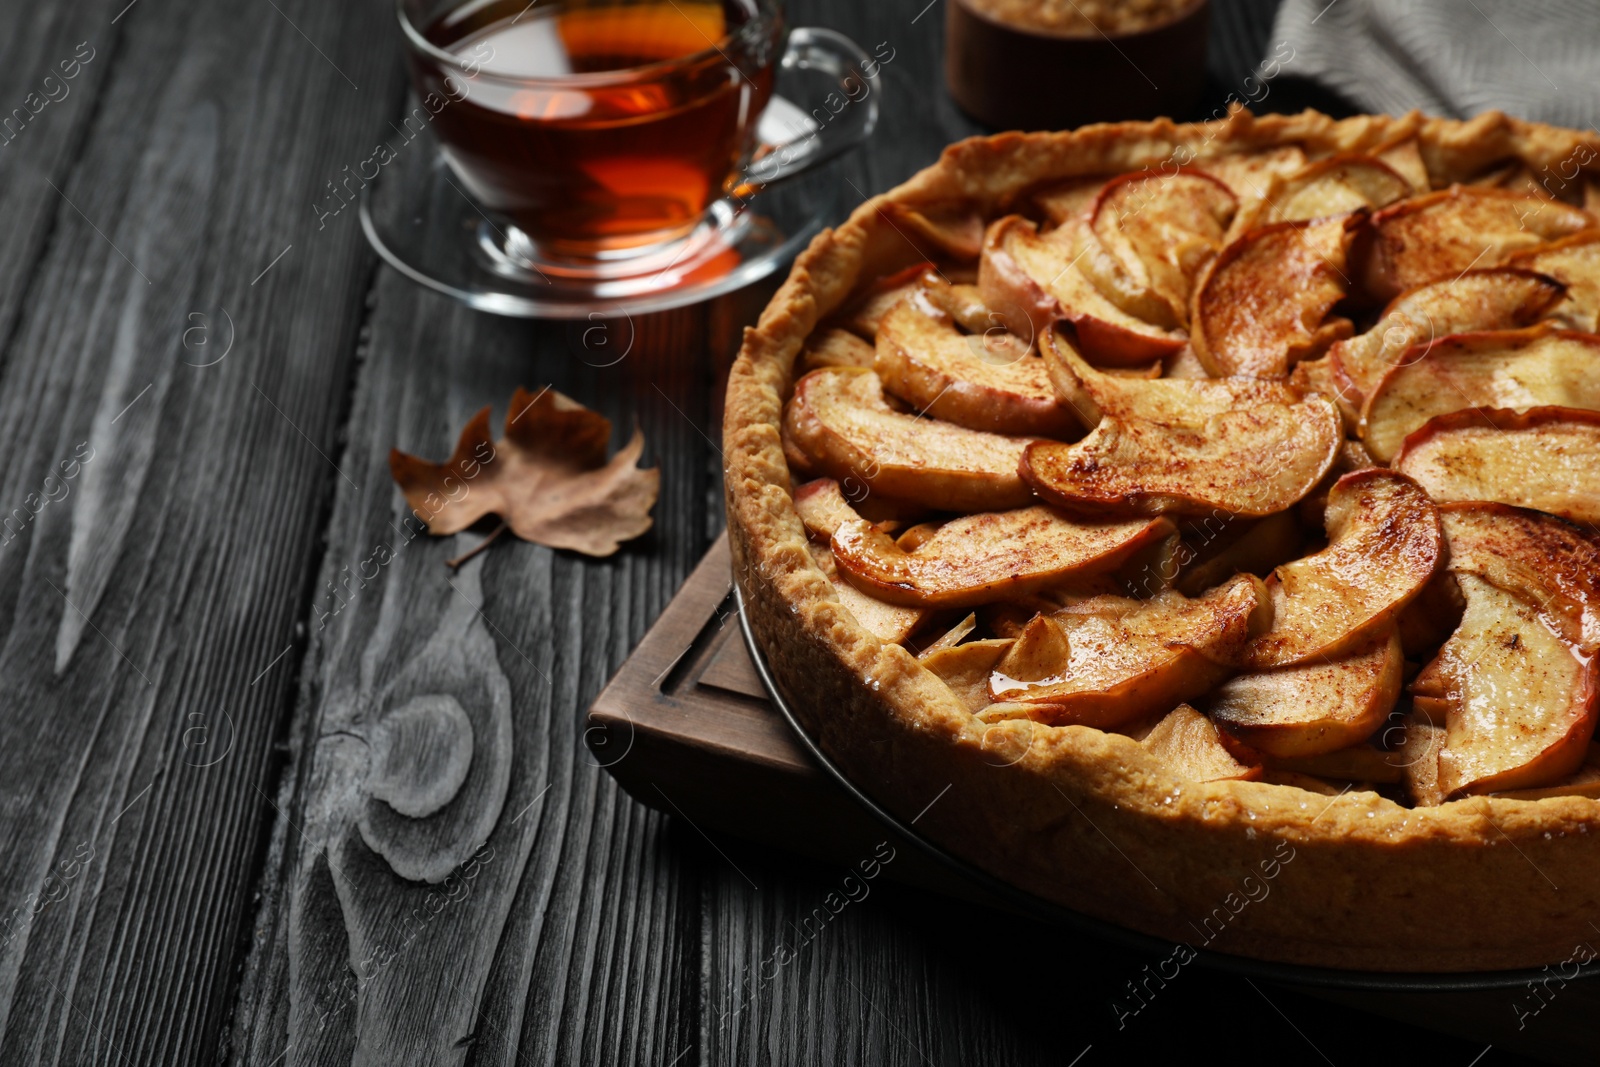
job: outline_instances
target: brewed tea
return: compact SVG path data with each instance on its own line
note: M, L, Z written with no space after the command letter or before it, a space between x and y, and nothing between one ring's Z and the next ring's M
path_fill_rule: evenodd
M548 253L582 255L670 240L694 228L750 151L754 127L771 94L778 17L755 0L598 2L514 1L459 7L423 30L433 46L457 58L468 74L413 52L420 86L438 86L450 100L432 120L452 167L481 204L508 217Z

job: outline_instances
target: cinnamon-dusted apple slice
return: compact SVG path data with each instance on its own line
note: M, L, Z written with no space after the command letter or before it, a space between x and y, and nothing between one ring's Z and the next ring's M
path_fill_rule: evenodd
M1192 342L1196 355L1214 376L1284 377L1298 360L1314 357L1334 341L1350 334L1350 324L1344 319L1328 320L1328 313L1347 292L1346 256L1351 218L1340 216L1307 223L1287 222L1259 228L1233 242L1213 260L1195 284L1191 317Z
M1542 613L1555 624L1563 639L1579 647L1586 657L1600 650L1600 543L1574 526L1553 516L1496 503L1457 503L1439 507L1449 546L1451 572L1475 574L1539 607Z
M847 522L858 520L863 517L846 498L839 483L831 478L818 478L796 487L793 494L793 500L796 511L811 538L826 542L830 540L834 531Z
M932 417L969 428L1015 435L1076 436L1080 431L1077 416L1057 399L1044 363L1013 336L997 331L995 336L962 333L951 319L918 291L889 310L879 327L874 367L886 391Z
M1077 267L1078 244L1087 222L1072 218L1042 236L1031 221L1013 215L991 223L980 262L978 287L984 301L1014 334L1037 338L1047 326L1060 319L1072 321L1086 354L1102 364L1139 367L1177 352L1186 340L1181 332L1169 331L1128 314L1101 294Z
M1213 694L1208 707L1213 718L1227 732L1253 749L1278 757L1305 757L1334 752L1365 741L1384 723L1400 694L1404 661L1398 633L1392 623L1366 646L1344 657L1240 675L1226 682ZM1305 773L1325 773L1304 767L1285 767Z
M1252 636L1268 625L1267 600L1260 579L1242 575L1204 597L1192 600L1169 590L1145 601L1113 596L1096 597L1031 621L990 677L990 694L996 701L1036 705L1038 720L1054 725L1078 724L1110 729L1154 714L1180 703L1198 698L1231 673L1232 667Z
M1080 512L1094 514L1224 514L1259 517L1290 507L1314 489L1335 460L1342 437L1342 420L1331 400L1314 393L1291 403L1262 403L1218 413L1189 425L1127 417L1104 416L1086 438L1072 445L1040 440L1025 449L1021 473L1041 498Z
M1572 775L1546 786L1506 791L1495 794L1509 799L1534 800L1570 796L1600 798L1600 746L1591 741L1587 749L1584 762Z
M1557 517L1493 503L1446 505L1440 508L1451 551L1450 565L1467 603L1460 625L1411 687L1417 712L1446 730L1438 762L1438 787L1445 796L1546 786L1574 772L1583 759L1595 726L1597 653L1600 649L1600 545Z
M1203 429L1209 420L1225 412L1265 404L1295 404L1302 399L1300 391L1282 381L1247 378L1136 378L1098 369L1087 362L1064 334L1052 327L1040 335L1039 352L1057 395L1075 411L1084 425L1093 427L1103 415L1152 421L1172 427Z
M1572 774L1582 763L1595 728L1597 688L1594 661L1560 635L1536 604L1473 574L1457 574L1467 603L1461 626L1410 686L1418 712L1445 725L1444 745L1438 755L1438 789L1446 797L1542 786Z
M1407 438L1392 466L1415 479L1436 502L1493 501L1544 511L1579 523L1600 524L1600 411L1541 406L1522 413L1505 409L1473 409L1437 416Z
M1175 527L1163 519L1091 524L1076 521L1050 507L1037 506L1010 511L970 514L949 521L912 552L903 551L893 540L864 521L846 523L836 531L831 542L839 568L852 583L873 596L892 603L930 607L972 607L999 600L1019 597L1112 570L1151 544L1175 534Z
M784 433L815 470L843 481L850 479L888 497L943 510L972 511L1021 506L1033 496L1016 471L1029 440L983 432L894 411L883 398L880 378L872 372L845 368L824 368L799 380L785 412Z
M886 643L903 643L921 627L931 614L927 609L891 604L861 592L839 574L835 558L831 550L826 546L811 544L810 552L818 567L830 581L840 602L863 628Z
M1473 269L1458 276L1429 283L1401 295L1389 304L1370 330L1332 345L1329 352L1337 391L1357 409L1387 371L1420 350L1414 347L1455 333L1522 328L1539 319L1562 298L1566 288L1553 277L1530 270L1510 268Z
M1221 742L1216 726L1206 716L1184 703L1166 715L1140 740L1140 744L1167 764L1169 771L1180 779L1199 782L1230 780L1253 780L1261 777L1262 767L1242 762Z
M796 510L811 537L823 543L810 545L811 556L833 585L841 602L864 628L884 641L903 642L925 622L929 613L922 609L893 605L871 598L851 585L839 574L828 542L836 528L848 522L864 520L844 496L837 482L829 478L822 478L798 486L792 495Z
M1359 275L1368 294L1383 301L1423 284L1455 276L1471 268L1501 265L1509 257L1552 239L1564 237L1596 225L1595 217L1580 209L1538 197L1503 190L1458 186L1401 201L1373 215L1363 235Z
M1304 221L1348 214L1359 210L1380 208L1412 194L1410 183L1390 166L1373 157L1342 155L1316 161L1292 175L1275 178L1264 197L1242 209L1234 221L1230 236L1235 237L1255 228L1281 222Z
M1469 333L1438 339L1419 351L1402 357L1401 364L1387 372L1363 404L1360 433L1372 456L1387 463L1398 453L1406 437L1434 417L1458 410L1500 408L1523 410L1544 405L1600 410L1600 336L1551 329L1546 323L1522 330Z
M1123 310L1146 321L1171 329L1187 325L1189 296L1196 272L1221 246L1238 202L1226 185L1201 171L1131 173L1107 183L1088 212L1089 225L1080 242L1079 269L1106 297Z
M931 262L922 262L910 266L872 281L848 303L845 310L837 316L838 323L869 342L873 341L883 316L901 299L919 286L923 275L936 269Z
M1566 286L1566 299L1551 310L1554 321L1573 329L1591 333L1600 331L1600 229L1589 229L1516 255L1509 260L1509 265L1530 269L1553 277Z
M934 520L920 523L910 527L897 535L895 539L897 545L904 551L910 552L916 550L944 525L945 520ZM831 530L829 535L831 539Z
M1315 554L1277 568L1269 584L1274 608L1272 628L1252 643L1247 661L1256 669L1322 662L1352 653L1386 630L1404 608L1436 574L1446 551L1438 510L1419 485L1406 476L1379 467L1346 474L1330 490L1325 516L1329 547Z
M1252 200L1257 200L1266 195L1275 176L1285 176L1299 171L1307 164L1303 149L1296 145L1286 145L1247 153L1232 153L1214 158L1203 158L1196 161L1195 166L1220 181L1232 191L1242 206Z

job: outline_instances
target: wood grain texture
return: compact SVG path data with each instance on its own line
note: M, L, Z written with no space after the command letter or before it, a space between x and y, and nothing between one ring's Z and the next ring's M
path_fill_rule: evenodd
M83 148L103 85L117 55L123 32L112 22L123 5L117 0L97 0L69 5L12 5L7 12L7 32L0 41L0 340L9 341L16 331L18 311L39 294L35 268L64 207L60 191Z
M96 51L60 105L50 104L5 148L0 287L17 315L0 373L0 510L9 521L0 540L0 782L0 915L9 920L0 947L0 1063L204 1063L221 1048L271 810L264 805L292 678L294 636L336 471L328 461L342 417L368 259L356 230L314 234L308 203L357 138L391 109L399 72L361 46L388 20L384 4L259 6L147 0L115 19L123 4L10 7L25 32L6 43L2 92L13 93L87 37ZM276 254L292 243L299 252L251 285Z
M662 817L626 800L583 745L579 710L616 667L688 573L721 519L703 506L717 470L702 434L712 391L699 311L608 326L638 335L626 359L604 370L586 365L582 328L518 323L476 314L385 272L380 279L341 467L360 489L341 483L330 528L294 737L295 774L285 790L280 891L241 1006L238 1049L251 1063L502 1063L669 1062L692 1043L697 878L661 840ZM505 539L454 574L443 563L483 537L476 531L441 540L420 533L386 471L390 446L431 457L448 455L459 428L479 406L494 405L498 425L514 387L550 384L611 416L619 444L637 421L663 474L656 530L609 560L594 560Z

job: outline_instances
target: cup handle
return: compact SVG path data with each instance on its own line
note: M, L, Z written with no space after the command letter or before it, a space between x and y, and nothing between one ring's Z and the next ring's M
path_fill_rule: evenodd
M879 115L879 71L887 60L875 58L846 36L826 28L802 27L791 30L786 51L778 64L781 71L804 73L803 95L796 101L774 94L758 125L758 146L737 181L731 195L741 199L824 164L862 144L875 129Z

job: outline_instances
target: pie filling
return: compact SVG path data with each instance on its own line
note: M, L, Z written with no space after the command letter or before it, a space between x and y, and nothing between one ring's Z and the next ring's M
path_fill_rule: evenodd
M920 221L942 258L868 282L808 339L784 413L783 440L813 556L861 627L911 651L974 716L1129 734L1186 780L1260 779L1329 794L1370 789L1407 805L1434 805L1470 795L1600 796L1600 749L1593 745L1600 677L1600 316L1600 220L1565 186L1554 196L1523 167L1501 167L1474 184L1435 186L1413 141L1361 155L1322 156L1289 146L1039 188L1004 218Z

